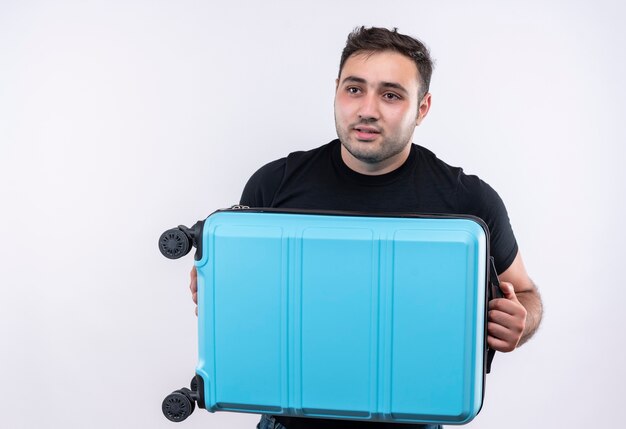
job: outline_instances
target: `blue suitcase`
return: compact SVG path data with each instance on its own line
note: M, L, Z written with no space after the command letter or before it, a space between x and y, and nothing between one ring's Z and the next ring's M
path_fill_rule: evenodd
M198 321L199 359L191 389L184 388L170 394L163 402L163 412L171 421L183 421L193 410L195 403L209 411L230 411L292 416L411 423L463 424L472 420L481 409L486 371L492 356L486 348L486 304L496 289L497 280L489 254L488 228L480 219L469 216L427 215L368 215L353 213L286 211L237 207L218 211L189 229L183 226L165 232L158 242L163 255L177 259L196 247L195 264L198 275Z

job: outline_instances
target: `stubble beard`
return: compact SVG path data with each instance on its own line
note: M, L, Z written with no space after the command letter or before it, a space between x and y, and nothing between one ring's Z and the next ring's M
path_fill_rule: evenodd
M362 162L369 164L375 164L380 163L401 153L410 142L410 135L403 139L401 135L394 138L386 138L383 131L379 136L377 142L362 142L369 147L365 148L361 148L350 139L350 130L358 124L351 125L346 129L341 128L335 117L336 131L343 147L355 158ZM368 121L361 121L360 124L368 124Z

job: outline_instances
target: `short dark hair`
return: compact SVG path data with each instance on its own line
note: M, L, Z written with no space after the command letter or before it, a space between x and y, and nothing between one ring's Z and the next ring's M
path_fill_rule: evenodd
M385 51L395 51L410 58L415 62L420 80L420 88L418 96L419 101L429 90L430 80L432 75L433 63L428 48L419 40L412 37L397 32L397 28L389 29L376 27L366 28L363 26L356 28L349 34L341 56L339 71L338 77L340 75L345 63L349 57L357 53L375 53Z

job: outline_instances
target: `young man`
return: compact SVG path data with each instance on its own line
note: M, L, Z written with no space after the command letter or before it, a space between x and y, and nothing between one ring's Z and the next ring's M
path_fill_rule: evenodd
M339 139L307 152L297 152L263 166L247 182L240 203L252 207L273 207L354 211L469 214L483 218L490 230L490 245L505 297L491 301L488 316L488 343L491 348L503 352L511 351L531 337L539 325L542 309L540 297L524 266L503 202L492 188L477 177L464 174L462 169L447 165L428 150L412 143L414 130L426 117L431 105L429 87L432 65L429 51L420 41L392 30L360 27L350 34L342 54L335 96L335 122ZM263 416L258 427L262 429L339 428L398 428L406 425L376 423ZM192 295L196 298L196 272L192 270ZM416 428L437 428L432 425L407 425Z

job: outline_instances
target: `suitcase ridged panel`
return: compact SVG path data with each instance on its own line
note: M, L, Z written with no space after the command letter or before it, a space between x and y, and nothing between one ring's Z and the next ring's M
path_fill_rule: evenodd
M471 420L480 407L482 396L483 335L486 252L485 232L475 221L464 219L411 219L224 212L217 212L205 221L203 259L197 262L199 277L199 362L197 371L205 381L206 408L279 414L417 422L462 423ZM444 314L449 322L433 325L432 320Z
M477 322L468 320L478 298L474 288L467 288L467 284L475 284L476 276L473 237L458 231L425 231L404 230L396 232L394 240L393 309L391 412L395 419L422 419L436 421L446 420L450 421L463 420L472 412L475 390L481 391L480 385L475 389L473 385L474 363L481 349L473 346L477 334L475 326ZM482 344L482 337L477 337L478 344ZM468 338L472 339L472 344L467 343ZM478 320L482 327L483 320ZM482 383L482 379L474 381Z
M284 340L281 327L283 306L281 296L284 283L284 248L282 228L274 226L259 227L242 225L220 225L213 229L210 241L215 253L206 271L211 280L210 296L199 296L200 302L206 303L208 322L199 313L199 326L212 327L213 348L204 343L205 354L212 356L212 370L213 401L218 409L243 409L280 412L284 400L281 389L283 359L282 344ZM260 283L264 287L249 287ZM241 266L242 261L246 261L246 267Z
M373 304L372 291L376 289L374 268L373 230L364 228L309 228L303 231L302 242L302 294L301 298L302 320L301 340L302 348L302 406L304 414L318 416L336 416L340 415L368 417L370 413L371 350L374 340L371 325Z

